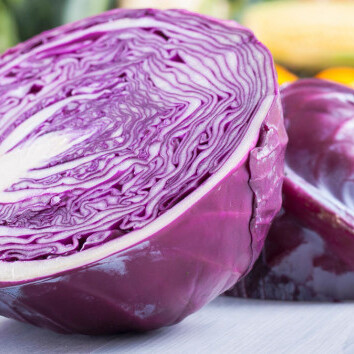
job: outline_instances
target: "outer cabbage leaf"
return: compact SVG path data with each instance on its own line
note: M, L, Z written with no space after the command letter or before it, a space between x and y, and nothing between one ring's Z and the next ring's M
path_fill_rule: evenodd
M251 32L233 22L225 22L182 11L132 10L115 10L46 32L7 51L0 61L0 166L3 173L0 179L0 314L61 332L94 334L133 330L146 330L176 323L226 290L251 268L260 251L271 220L280 208L284 149L287 139L283 124L278 90L271 55L255 38Z
M334 301L354 299L354 90L343 86L322 80L304 79L284 87L281 91L285 122L289 138L289 143L286 154L285 180L283 190L284 199L282 213L275 221L267 238L264 249L252 272L229 293L233 295L266 299Z

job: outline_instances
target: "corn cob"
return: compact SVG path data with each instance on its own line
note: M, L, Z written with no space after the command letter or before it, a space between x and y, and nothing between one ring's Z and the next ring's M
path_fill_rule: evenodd
M354 1L346 2L311 2L277 1L276 2L260 3L249 7L244 14L243 23L254 31L257 37L269 48L277 62L294 69L318 70L332 66L354 66Z

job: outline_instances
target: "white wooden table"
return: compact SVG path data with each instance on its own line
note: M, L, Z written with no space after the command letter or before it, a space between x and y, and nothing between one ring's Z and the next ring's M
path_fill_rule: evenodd
M135 335L130 334L100 337L90 337L78 335L61 335L10 320L0 317L0 353L113 353L121 352L126 353L237 353L247 354L264 353L299 353L303 354L314 353L326 354L331 353L354 353L354 303L333 304L290 303L243 300L224 297L220 297L197 313L187 318L180 324L149 333Z

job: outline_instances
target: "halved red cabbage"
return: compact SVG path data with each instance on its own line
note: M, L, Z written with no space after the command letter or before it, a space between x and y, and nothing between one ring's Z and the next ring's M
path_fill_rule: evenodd
M133 330L147 330L178 322L233 285L252 265L259 253L272 218L280 208L284 148L287 139L283 123L271 54L248 30L233 22L225 22L182 11L149 10L115 10L46 32L9 50L2 56L0 66L0 200L0 314L61 332L94 334Z
M282 212L273 224L260 257L251 273L230 292L230 294L246 297L269 299L333 301L354 299L354 90L337 84L315 79L303 79L281 89L281 93L286 127L289 137L289 143L286 153L285 177L283 190L284 200Z

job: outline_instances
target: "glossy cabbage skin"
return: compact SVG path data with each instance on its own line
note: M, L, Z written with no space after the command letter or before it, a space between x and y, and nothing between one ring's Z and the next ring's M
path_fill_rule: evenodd
M286 165L283 192L284 199L282 211L273 223L261 255L251 273L232 289L229 294L237 296L267 299L292 300L335 301L354 299L354 121L354 90L340 85L320 80L312 79L298 81L285 87L281 90L285 122L289 138L289 143L286 153Z
M196 193L209 183L209 179L220 176L218 170L205 182L201 182L185 199L191 201L186 208L184 198L149 224L113 239L102 240L95 247L44 259L0 260L0 315L5 316L64 333L103 334L134 330L141 331L154 329L179 322L229 288L243 275L250 270L260 252L271 221L280 208L283 173L284 151L287 139L283 123L279 95L270 54L253 36L249 31L231 22L223 22L180 11L163 12L155 10L124 11L117 10L42 34L44 40L57 36L62 40L82 27L86 30L95 22L107 22L111 27L115 17L155 17L168 23L170 16L180 17L181 29L183 20L190 25L190 36L185 37L188 45L196 45L193 25L209 27L223 38L223 31L235 31L235 37L244 35L248 40L233 49L229 45L227 50L239 51L257 49L262 55L241 57L247 64L238 63L235 69L241 72L240 80L250 80L255 89L263 94L258 101L254 101L254 96L239 97L243 107L249 109L244 121L253 122L253 114L260 123L252 139L246 122L240 134L249 134L239 143L248 147L246 152L214 186L199 198ZM228 83L221 70L230 70L221 65L225 69L215 68L215 75L227 88ZM231 134L225 126L225 132L214 144L216 149ZM260 80L250 69L251 65L264 74ZM241 107L223 105L236 115ZM135 242L133 236L144 231L147 235ZM271 102L266 110L260 108L260 101ZM265 94L257 85L265 84L269 92ZM16 58L16 50L22 49L21 45L8 52ZM169 215L172 221L163 225L164 215ZM162 47L164 33L157 32ZM182 59L177 57L177 64L168 64L178 68ZM152 234L147 231L151 225L157 226ZM224 159L225 166L231 164L229 157ZM219 59L222 64L222 51L219 47ZM241 81L244 90L252 89ZM15 269L22 269L24 273L19 275ZM196 112L201 114L203 108L197 107ZM34 276L31 266L39 271ZM4 269L9 269L10 274L1 273ZM134 36L140 30L133 29ZM209 104L218 100L211 98ZM220 110L214 122L220 117ZM180 32L175 35L183 38ZM208 87L208 82L201 80ZM222 39L228 41L230 37Z

